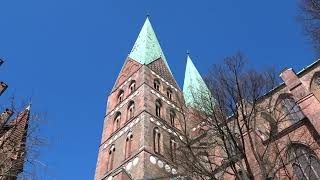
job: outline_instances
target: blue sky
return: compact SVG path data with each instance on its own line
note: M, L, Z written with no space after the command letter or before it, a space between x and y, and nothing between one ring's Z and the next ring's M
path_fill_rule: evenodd
M217 1L207 0L196 1L148 0L135 1L111 0L16 0L6 1L2 0L0 4L0 57L6 60L0 71L1 79L9 84L9 89L1 99L2 103L6 102L8 97L13 94L22 99L32 98L34 112L46 112L48 123L43 124L41 134L51 142L50 146L43 148L42 156L40 161L48 166L48 173L42 176L43 179L93 179L98 147L100 140L107 97L127 56L130 51L143 24L147 13L151 15L150 19L157 35L172 71L181 87L183 80L187 48L191 53L193 61L201 73L205 74L210 65L221 62L223 58L234 53L239 50L243 51L250 59L253 65L259 68L268 65L275 65L279 70L285 67L292 67L298 71L315 60L313 51L310 44L303 35L302 28L295 18L298 14L297 1L289 0L272 0L266 1L248 0L244 1L232 0Z

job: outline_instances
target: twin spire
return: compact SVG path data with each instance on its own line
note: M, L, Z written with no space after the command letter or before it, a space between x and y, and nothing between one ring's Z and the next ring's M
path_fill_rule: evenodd
M163 60L170 72L171 71L165 57L155 33L150 22L148 17L147 17L143 26L133 47L128 57L131 59L136 61L141 64L147 65L151 63L160 58ZM184 97L187 106L190 106L196 108L196 102L197 98L193 94L203 92L206 94L211 94L200 74L194 65L189 55L188 54L183 90Z
M133 47L129 55L129 58L133 59L141 64L143 64L147 65L160 58L162 59L168 68L170 72L172 72L171 71L167 62L164 54L159 43L151 24L148 17L147 17L143 26Z
M197 108L202 105L204 101L207 101L211 99L211 93L202 77L193 63L189 55L187 57L187 62L186 66L184 82L183 89L183 93L185 101L185 104L190 107Z

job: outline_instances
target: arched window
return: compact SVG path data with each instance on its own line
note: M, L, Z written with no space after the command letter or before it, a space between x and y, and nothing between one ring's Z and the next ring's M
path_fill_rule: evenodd
M125 158L127 158L131 156L132 148L132 144L133 136L131 131L130 131L127 136L126 140L125 151Z
M156 100L155 105L156 115L157 117L161 117L161 109L162 105L160 100Z
M312 150L308 147L304 145L300 144L292 144L288 149L287 153L289 162L292 164L293 171L295 176L300 180L304 180L309 179L311 180L316 179L320 179L320 163L318 158Z
M174 111L172 110L170 110L170 116L169 114L170 118L170 122L173 127L175 127L175 119L176 115Z
M130 93L134 92L136 89L136 82L133 80L132 80L129 87Z
M159 79L155 79L154 82L154 88L158 91L160 91L160 83Z
M169 87L167 90L167 95L168 99L172 100L172 91Z
M121 113L119 112L117 112L115 116L114 122L113 125L113 132L114 132L118 129L120 128L121 118Z
M128 114L127 117L128 115L128 120L134 117L135 105L133 101L130 101L128 108Z
M153 135L154 147L154 152L160 154L161 152L161 148L160 144L161 140L161 135L160 131L158 127L155 127L153 131Z
M310 88L311 92L315 95L318 100L320 101L320 72L316 72L313 76L312 80L311 81Z
M122 102L124 98L124 91L122 90L120 90L118 95L117 98L118 103Z
M286 94L281 97L281 102L282 108L284 115L287 119L293 123L295 123L303 119L304 117L304 115L301 109L298 104L296 104L295 100L289 95Z
M174 162L176 159L177 144L173 137L171 137L170 140L170 149L172 161Z
M113 145L110 147L109 154L107 167L108 171L111 171L113 168L114 157L115 151L115 146Z

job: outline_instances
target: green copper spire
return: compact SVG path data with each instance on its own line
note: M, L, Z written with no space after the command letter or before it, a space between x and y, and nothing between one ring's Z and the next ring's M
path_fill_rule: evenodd
M129 55L130 58L140 63L141 64L149 64L161 57L167 66L170 72L171 72L170 68L169 67L164 54L161 48L154 31L148 17L147 18L142 28L134 45Z
M211 94L207 86L202 78L200 74L194 65L191 59L188 54L187 61L184 83L183 88L183 92L186 105L203 111L208 112L209 108L211 112L211 107L212 107L210 102L213 102Z

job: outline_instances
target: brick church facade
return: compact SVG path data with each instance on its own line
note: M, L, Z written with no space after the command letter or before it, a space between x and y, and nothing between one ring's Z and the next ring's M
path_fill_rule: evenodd
M179 171L172 159L166 156L165 144L174 150L177 145L173 138L184 139L179 134L179 121L184 118L185 111L188 107L189 93L185 86L182 91L174 78L151 25L147 18L132 49L123 66L108 99L101 140L96 167L95 180L146 179L167 179L176 175ZM314 149L319 146L320 118L320 61L317 61L296 74L292 69L285 69L280 76L284 82L266 95L278 98L288 98L301 107L303 114L301 121L288 125L282 129L276 139L285 143L287 138L296 142L295 148L305 148L304 141L312 139L316 141ZM186 79L191 78L184 83L197 84L193 78L197 79L205 85L199 73L194 66L189 56L186 71ZM320 164L319 169L313 168L313 177L320 178ZM290 164L291 174L302 173ZM315 157L319 157L320 152L314 151ZM255 177L259 178L259 172L255 171ZM234 179L234 177L225 176L225 179ZM253 156L251 160L254 163Z

